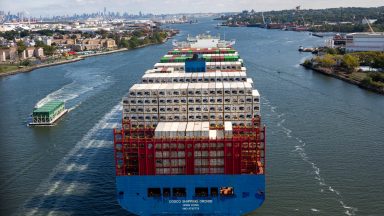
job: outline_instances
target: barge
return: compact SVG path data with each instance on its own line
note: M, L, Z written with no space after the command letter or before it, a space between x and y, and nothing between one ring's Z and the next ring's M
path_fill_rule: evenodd
M64 102L55 100L53 101L47 102L47 103L40 107L34 109L31 118L32 116L31 121L28 126L53 126L56 121L60 119L63 115L67 113L68 111L65 107Z

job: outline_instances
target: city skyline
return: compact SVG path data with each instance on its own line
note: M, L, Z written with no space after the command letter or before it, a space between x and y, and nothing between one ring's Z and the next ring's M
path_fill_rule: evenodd
M259 0L211 0L208 4L212 7L207 7L207 2L203 0L177 0L179 1L171 0L158 1L152 0L130 0L126 1L120 0L111 0L107 2L103 0L70 0L54 2L46 0L26 2L22 0L1 0L0 5L1 11L23 12L28 16L47 16L68 15L88 13L110 11L122 13L126 12L132 14L144 13L163 14L188 13L203 13L238 12L244 10L266 11L273 10L293 9L300 5L302 9L316 9L342 7L373 7L384 6L383 1L375 0L364 1L354 0L341 0L337 1L325 0L320 0L315 2L307 0L288 0L284 1L278 0L263 1Z

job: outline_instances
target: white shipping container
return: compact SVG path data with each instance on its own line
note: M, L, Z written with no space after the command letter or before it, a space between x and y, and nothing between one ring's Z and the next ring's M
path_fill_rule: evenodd
M162 129L164 125L164 123L162 122L158 124L155 130L155 137L160 138L161 138L162 134Z
M209 130L209 139L214 140L217 138L217 131L215 130Z
M201 136L204 138L209 138L209 122L202 122L201 125L202 123Z
M193 135L194 126L194 122L189 122L187 123L186 132L186 137L192 138L194 134Z
M201 131L202 127L201 122L194 122L193 136L197 138L197 137L201 137Z
M232 122L226 121L224 124L224 129L225 137L229 138L232 137Z
M179 122L178 128L177 131L177 136L180 137L185 137L186 128L187 126L187 122Z

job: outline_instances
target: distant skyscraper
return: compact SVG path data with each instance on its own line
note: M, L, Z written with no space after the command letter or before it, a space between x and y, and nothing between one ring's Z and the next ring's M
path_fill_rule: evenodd
M104 7L104 15L106 15L106 7Z
M142 12L140 10L139 15L141 18L142 16Z

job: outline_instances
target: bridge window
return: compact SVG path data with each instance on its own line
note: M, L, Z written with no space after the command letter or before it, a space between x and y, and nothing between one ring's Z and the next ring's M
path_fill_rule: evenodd
M170 188L163 188L163 196L165 197L169 197L171 194L171 192Z
M234 188L232 187L221 187L220 190L220 195L223 196L233 196L234 194Z
M186 188L173 188L173 196L176 197L186 197Z
M212 187L210 193L211 196L213 197L217 197L218 195L218 188L216 187Z
M198 197L207 197L208 195L208 188L207 188L197 187L199 188L195 188L195 196Z
M159 188L148 188L148 197L160 197L161 195L161 189Z

